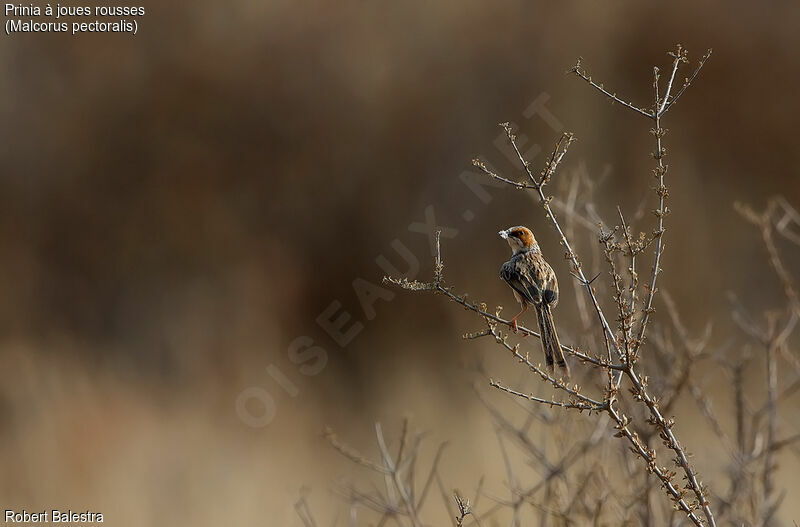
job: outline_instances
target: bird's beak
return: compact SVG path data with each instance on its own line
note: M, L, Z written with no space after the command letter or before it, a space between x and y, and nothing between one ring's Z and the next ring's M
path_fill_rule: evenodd
M506 230L502 230L497 234L503 239L507 239L508 237L508 231Z

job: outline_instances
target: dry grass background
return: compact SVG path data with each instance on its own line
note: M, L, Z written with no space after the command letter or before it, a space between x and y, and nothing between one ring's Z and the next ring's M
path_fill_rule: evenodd
M430 270L427 240L407 229L432 204L442 224L458 226L460 235L446 244L449 276L479 298L511 307L513 299L495 275L507 252L496 236L498 228L526 222L539 232L545 254L557 252L557 240L524 195L494 189L492 203L482 206L457 178L477 153L504 162L494 146L500 120L515 119L539 94L549 93L548 109L579 138L563 168L602 178L597 201L634 210L647 193L649 136L639 121L586 92L584 86L563 74L578 57L631 100L648 101L652 64L667 62L665 51L680 41L697 57L707 46L715 49L713 60L670 117L671 223L663 279L693 334L713 320L716 343L744 338L731 320L726 290L749 291L754 312L779 305L781 286L768 272L758 234L732 209L735 200L761 207L776 193L799 205L794 101L798 83L797 5L672 3L668 9L639 3L419 2L208 2L150 4L138 36L13 37L0 46L3 174L0 180L0 370L4 373L0 391L0 498L5 508L69 507L102 511L111 525L300 525L292 506L304 485L318 517L333 518L340 502L328 492L337 476L359 478L358 471L328 448L320 432L330 424L355 447L371 453L374 420L396 433L405 414L434 439L451 441L441 468L449 483L469 493L483 474L488 488L503 493L502 461L489 418L473 393L474 364L512 381L516 365L456 336L476 328L470 319L436 300L400 297L376 304L377 316L347 348L339 348L314 321L333 299L364 320L350 283L358 277L377 282L384 273L373 262L398 237L419 257L424 277ZM276 398L277 415L269 427L244 427L234 410L236 395L247 386L261 386ZM702 464L724 462L696 408L683 404L682 438ZM299 335L309 335L329 352L328 366L318 376L304 377L286 355L287 346ZM521 123L530 140L547 150L555 134L536 118ZM297 397L288 396L265 371L273 363L299 387ZM788 458L779 473L778 487L795 488L797 468ZM786 525L800 514L796 501L787 499L779 514ZM722 377L708 387L720 408L727 406ZM575 301L559 305L558 320L568 328ZM467 205L476 212L473 223L458 219ZM789 269L797 270L797 255L787 254Z

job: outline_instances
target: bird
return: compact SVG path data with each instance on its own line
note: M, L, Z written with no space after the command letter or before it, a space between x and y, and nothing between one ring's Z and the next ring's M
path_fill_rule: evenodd
M500 276L511 288L515 298L521 305L522 310L509 321L515 333L518 329L517 320L532 305L536 312L542 346L548 371L554 373L554 361L565 377L569 377L570 372L564 356L553 320L552 313L558 302L559 291L557 278L552 268L543 257L541 249L531 230L523 226L515 226L499 232L500 237L507 241L512 251L512 257L500 268Z

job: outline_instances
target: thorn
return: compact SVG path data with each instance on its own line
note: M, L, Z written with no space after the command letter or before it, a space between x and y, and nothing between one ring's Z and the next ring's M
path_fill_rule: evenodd
M589 280L585 280L575 273L574 272L570 272L570 274L574 277L583 285L588 287L589 286L599 277L602 272L598 272L594 277Z

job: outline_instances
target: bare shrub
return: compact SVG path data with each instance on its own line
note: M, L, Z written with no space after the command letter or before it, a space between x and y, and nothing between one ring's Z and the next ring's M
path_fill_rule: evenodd
M570 193L564 198L545 194L575 137L567 132L558 139L542 170L537 172L523 156L509 123L501 124L524 172L521 181L498 174L477 158L473 163L488 177L534 195L559 238L572 269L581 329L582 346L561 344L574 363L575 383L555 376L530 357L523 336L539 337L536 331L520 326L518 335L511 335L501 307L490 309L486 303L472 301L445 281L445 268L438 235L432 281L422 282L387 276L384 281L405 290L443 296L483 319L483 327L463 337L469 340L488 338L540 380L538 390L525 390L492 378L489 385L510 395L520 404L501 409L490 403L478 387L477 393L493 420L505 464L509 499L485 495L482 479L472 500L444 486L438 467L444 445L440 445L425 471L417 467L423 436L411 434L405 421L395 455L391 453L379 424L375 429L380 461L369 460L340 442L331 431L327 438L340 453L384 480L383 490L359 491L354 483L339 488L350 505L350 525L358 525L358 510L367 509L376 515L375 524L425 525L421 512L430 494L437 490L456 526L485 523L501 510L510 516L512 525L521 525L520 508L531 505L538 513L539 525L633 524L654 525L692 524L713 526L723 522L738 525L770 525L785 493L775 488L776 457L781 450L793 448L800 435L781 435L779 406L800 389L800 362L790 348L800 313L800 302L791 273L783 262L775 238L800 246L800 214L781 198L773 199L763 213L737 204L744 219L759 229L770 265L786 297L776 309L760 316L742 307L750 303L731 295L733 319L750 339L735 350L731 345L710 346L710 324L701 335L691 335L682 321L678 307L666 291L658 292L669 198L663 118L686 91L711 55L710 49L682 82L676 82L680 67L688 62L686 51L679 45L670 54L672 62L666 78L654 67L652 104L645 108L626 101L594 80L579 60L570 72L607 98L651 122L656 206L650 233L636 233L631 223L644 221L642 212L627 217L619 206L613 224L600 221L593 209L576 203L591 203L592 185L576 177L569 182ZM687 446L679 438L681 415L675 415L677 401L684 396L695 403L729 460L705 485ZM699 373L702 360L726 375L731 391L733 432L716 411ZM587 229L595 234L609 279L605 281L586 275L574 241L577 229ZM524 484L506 449L511 442L542 477ZM765 376L754 389L745 387L753 361L762 360ZM654 300L658 293L668 316L655 322ZM297 504L306 525L316 525L303 499ZM607 315L601 304L605 294L613 298L614 316ZM779 383L779 372L786 364L794 374L787 382ZM761 389L763 402L752 398ZM575 419L573 411L588 417Z

